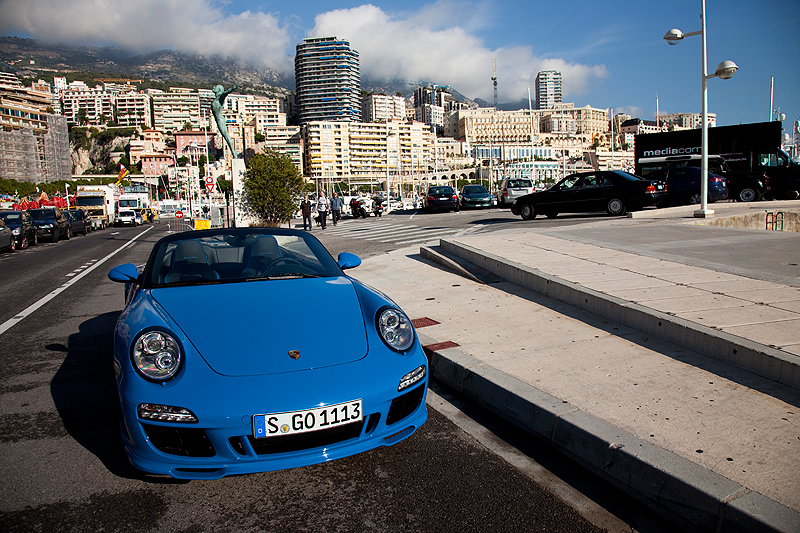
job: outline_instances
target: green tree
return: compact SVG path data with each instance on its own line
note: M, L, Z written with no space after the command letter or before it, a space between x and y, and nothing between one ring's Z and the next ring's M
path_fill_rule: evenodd
M292 214L296 211L302 192L304 181L302 176L296 166L288 155L278 153L272 150L265 149L263 153L254 155L249 161L246 177L244 181L244 204L267 226L277 226L291 219Z

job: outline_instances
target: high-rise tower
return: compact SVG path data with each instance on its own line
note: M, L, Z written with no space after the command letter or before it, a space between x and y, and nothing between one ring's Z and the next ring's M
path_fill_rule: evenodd
M308 38L296 46L295 67L297 112L300 124L316 121L340 121L355 122L360 121L360 108L361 98L359 60L359 53L351 49L350 42L334 37Z
M552 109L554 105L562 102L562 79L561 72L554 70L546 70L538 73L535 82L536 104L536 109Z

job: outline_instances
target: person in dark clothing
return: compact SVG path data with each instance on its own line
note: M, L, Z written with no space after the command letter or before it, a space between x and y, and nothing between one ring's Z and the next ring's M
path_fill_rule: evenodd
M312 230L312 222L311 218L312 208L312 204L309 200L307 195L305 195L303 200L300 204L300 207L303 219L303 229L310 231Z
M326 219L329 207L329 200L325 195L325 191L320 191L316 206L315 207L319 217L321 226L323 230L326 229Z
M330 202L330 206L332 215L332 220L335 227L341 218L341 212L343 208L344 204L343 199L339 197L337 193L334 193L333 197Z

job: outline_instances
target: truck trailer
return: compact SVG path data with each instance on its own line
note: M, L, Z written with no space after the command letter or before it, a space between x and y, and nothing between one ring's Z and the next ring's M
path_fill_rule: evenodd
M730 198L745 202L767 199L800 199L800 167L781 148L781 122L764 122L708 128L708 141L709 168L724 175L728 179ZM699 166L702 148L701 129L635 135L635 173L643 177L651 170L668 166Z
M79 186L75 198L77 207L85 210L91 219L92 229L96 230L108 228L113 223L115 204L114 185L108 185L106 186Z

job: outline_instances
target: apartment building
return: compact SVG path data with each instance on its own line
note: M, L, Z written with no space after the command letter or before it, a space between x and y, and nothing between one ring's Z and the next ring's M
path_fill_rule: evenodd
M75 124L81 124L85 122L91 124L101 124L113 119L114 113L112 94L101 87L88 87L84 82L72 82L65 90L61 91L60 99L61 103L61 114L65 116L68 122Z
M304 129L305 175L313 179L340 181L353 179L359 181L388 181L390 185L404 175L427 170L433 163L433 135L427 125L417 122L388 121L384 123L353 123L316 121L307 124Z
M124 93L116 94L113 100L114 114L115 121L119 126L126 127L138 127L144 129L153 127L152 106L152 100L150 95L134 91L129 91Z
M660 115L658 118L660 124L666 125L669 131L688 129L697 129L702 127L702 114L696 113L672 113L674 114ZM716 113L707 113L708 127L716 127Z
M495 110L494 108L480 108L476 109L461 109L448 113L445 123L444 134L467 142L471 144L512 143L532 142L532 136L535 137L539 132L539 121L537 116L528 110L506 111Z
M405 120L406 116L406 109L405 100L400 96L393 96L378 94L369 94L362 99L362 121L366 123L380 122L388 120Z
M299 124L304 124L316 121L335 121L356 122L361 120L361 98L359 53L351 48L349 41L333 37L308 38L296 46L295 68L296 101Z
M190 124L194 128L201 128L201 96L198 91L185 88L172 88L167 92L156 90L147 90L152 99L153 113L153 128L160 131L173 132L183 129L186 124Z
M538 73L535 82L535 86L536 110L551 109L562 102L562 77L561 72L554 70L546 70Z

